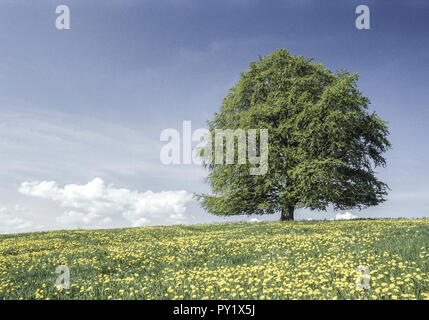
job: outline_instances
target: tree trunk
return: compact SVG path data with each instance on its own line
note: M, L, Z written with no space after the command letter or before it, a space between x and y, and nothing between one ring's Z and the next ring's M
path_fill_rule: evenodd
M292 206L287 206L289 207L283 207L281 213L280 221L283 221L294 220L294 212L295 208Z

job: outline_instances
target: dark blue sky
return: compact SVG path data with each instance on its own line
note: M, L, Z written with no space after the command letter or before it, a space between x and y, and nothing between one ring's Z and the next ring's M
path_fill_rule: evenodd
M345 69L360 74L360 89L372 102L371 109L390 122L392 149L388 154L388 168L380 171L380 175L392 188L388 203L354 214L365 216L427 216L429 207L428 135L429 13L429 2L422 0L409 1L375 0L371 1L317 0L282 1L232 0L207 1L197 0L142 1L110 0L36 1L6 0L0 2L0 119L1 189L0 206L8 209L16 203L25 204L34 216L51 205L37 199L28 199L17 192L17 186L24 181L51 180L60 184L84 184L98 176L106 182L134 190L186 190L190 192L208 190L201 180L205 173L195 166L164 167L159 161L159 132L168 127L180 129L183 120L191 120L195 128L202 127L219 107L223 98L251 61L278 48L286 48L294 54L314 58L332 70ZM61 4L69 5L71 12L71 30L58 31L55 27L55 7ZM355 8L361 4L369 5L371 15L371 30L355 29ZM189 222L218 221L201 211L196 204L190 204ZM301 217L331 217L323 214L302 212ZM51 207L52 216L58 208Z

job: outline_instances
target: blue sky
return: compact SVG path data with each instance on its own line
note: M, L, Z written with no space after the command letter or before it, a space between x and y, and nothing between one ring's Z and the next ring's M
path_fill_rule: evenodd
M0 232L14 232L45 229L212 222L250 219L246 216L227 219L210 216L186 195L209 190L202 180L207 173L196 165L164 166L158 158L163 142L158 141L161 131L167 128L181 129L182 121L191 120L194 129L202 127L218 109L223 98L251 61L278 48L286 48L294 54L313 58L333 70L343 69L360 73L360 89L372 101L371 109L390 122L392 149L387 155L388 168L379 170L379 176L392 188L387 202L375 208L351 212L358 217L428 217L429 207L429 179L427 142L429 51L429 3L423 0L405 1L300 0L296 1L221 0L217 1L187 0L152 1L102 0L47 1L1 0L0 8ZM371 9L371 30L355 29L355 8L362 3ZM61 4L69 5L71 13L71 30L57 30L55 8ZM302 211L297 212L297 218L330 219L336 214ZM55 185L41 185L42 181L55 181ZM105 198L107 194L115 194L114 201ZM140 203L139 208L132 205L133 200ZM33 183L24 189L23 182ZM258 219L279 219L273 216Z

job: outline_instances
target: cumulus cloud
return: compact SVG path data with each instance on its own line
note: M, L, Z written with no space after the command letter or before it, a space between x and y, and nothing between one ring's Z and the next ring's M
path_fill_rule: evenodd
M46 199L57 202L62 207L68 209L56 219L60 224L71 227L109 227L113 221L124 220L126 225L137 226L164 224L174 224L186 222L185 212L187 203L192 201L192 194L185 191L165 191L157 192L147 191L143 192L135 191L124 188L117 188L112 185L106 185L101 178L96 178L84 185L71 184L60 187L55 181L29 182L23 182L19 188L19 192L25 195Z
M353 215L353 214L349 212L344 212L346 213L337 213L334 219L335 220L346 220L357 219L358 217L359 216Z
M28 217L28 213L26 208L17 205L12 208L0 207L0 233L15 233L28 231L30 229L36 229L40 226L36 226L32 219Z

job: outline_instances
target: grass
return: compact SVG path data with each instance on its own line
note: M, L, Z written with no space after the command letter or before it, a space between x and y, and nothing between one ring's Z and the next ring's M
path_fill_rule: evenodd
M99 230L54 231L0 236L0 299L429 299L429 219L399 220L312 221L294 222L241 223ZM55 284L58 276L55 271L59 265L66 265L70 271L70 288L58 290ZM355 269L360 266L364 270L369 270L369 276L362 275ZM365 286L355 284L358 277Z

